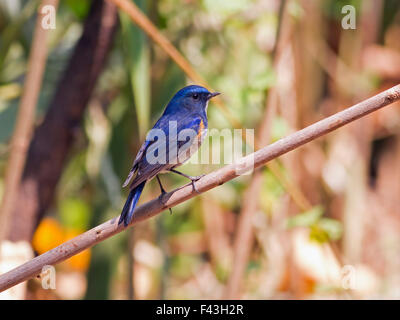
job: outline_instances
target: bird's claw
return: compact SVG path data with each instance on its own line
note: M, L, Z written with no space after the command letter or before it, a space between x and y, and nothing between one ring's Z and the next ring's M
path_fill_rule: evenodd
M197 181L201 179L201 178L205 176L205 174L200 174L202 175L192 177L192 181Z
M191 183L195 192L199 194L200 194L200 193L195 185L195 182L199 180L206 175L204 174L201 175L193 177L191 177Z
M204 174L197 176L190 176L188 175L173 169L171 169L169 170L180 175L186 177L186 178L191 180L191 183L195 192L198 193L200 193L196 187L194 182L200 180L204 175Z

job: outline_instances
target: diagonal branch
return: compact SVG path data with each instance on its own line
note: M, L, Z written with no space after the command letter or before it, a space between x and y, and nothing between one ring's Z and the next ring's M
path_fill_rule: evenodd
M351 107L313 124L288 136L245 157L238 163L230 164L203 177L196 184L198 191L202 193L207 191L237 177L237 173L242 170L244 161L254 161L254 167L258 168L267 162L347 124L396 101L400 100L400 85L396 86L359 103ZM5 290L19 283L27 280L39 274L45 265L55 265L84 250L126 229L123 225L118 225L118 219L114 218L64 243L59 246L0 276L0 291ZM148 202L138 207L130 226L152 217L166 209L177 205L197 195L190 184L165 194L162 201L158 198Z

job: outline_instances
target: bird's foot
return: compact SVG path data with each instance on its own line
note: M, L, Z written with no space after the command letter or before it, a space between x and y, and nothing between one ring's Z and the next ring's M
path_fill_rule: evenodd
M201 178L205 176L205 174L200 174L202 175L190 177L192 181L197 181L201 179Z
M161 193L159 197L160 200L163 205L165 205L166 202L163 199L165 194L167 193L162 185L161 181L158 175L156 177L159 184ZM170 208L168 208L170 212L171 215L172 213L172 209Z
M187 178L191 180L191 185L192 183L193 188L196 193L200 193L196 187L194 182L199 180L200 179L204 176L204 174L197 176L190 176L186 174L181 172L174 169L170 169L170 171L178 174Z
M191 183L195 192L198 193L200 193L197 188L195 184L195 182L199 180L206 175L204 174L197 176L191 176L187 177L191 180Z

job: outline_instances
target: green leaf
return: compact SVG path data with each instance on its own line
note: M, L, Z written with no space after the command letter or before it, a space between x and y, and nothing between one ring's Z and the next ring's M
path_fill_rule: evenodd
M318 225L319 224L315 224L311 226L309 236L311 241L314 241L320 243L324 243L329 241L329 234Z
M340 239L343 233L343 227L341 222L337 220L328 218L322 218L318 223L319 227L327 233L329 237L329 239L334 241Z
M272 122L271 139L272 141L276 141L282 138L288 134L289 130L289 126L286 120L283 118L279 116L276 116Z
M91 218L91 211L89 205L85 202L80 199L76 198L70 198L62 201L59 206L59 212L61 220L64 226L68 228L77 229L87 229Z
M275 73L269 70L267 71L258 73L254 78L252 81L251 85L253 89L261 91L268 89L266 88L271 88L276 82L276 77Z
M315 206L317 207L314 207L310 210L292 217L287 220L287 226L288 228L299 227L309 227L317 223L320 218L323 214L324 213L324 209L320 206Z
M83 20L87 15L89 11L90 5L91 4L90 1L69 0L68 0L66 0L65 3L69 8L79 19Z
M317 222L311 226L310 231L310 240L315 241L319 243L324 243L330 241L334 241L338 240L342 236L343 230L342 224L338 221L334 219L326 218L322 218Z

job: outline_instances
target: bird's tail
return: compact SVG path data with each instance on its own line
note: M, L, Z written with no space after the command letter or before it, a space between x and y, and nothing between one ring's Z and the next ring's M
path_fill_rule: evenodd
M122 220L124 223L125 228L130 222L133 216L134 210L144 188L146 181L144 181L136 187L130 191L129 195L121 213L120 218L118 224L122 223Z

